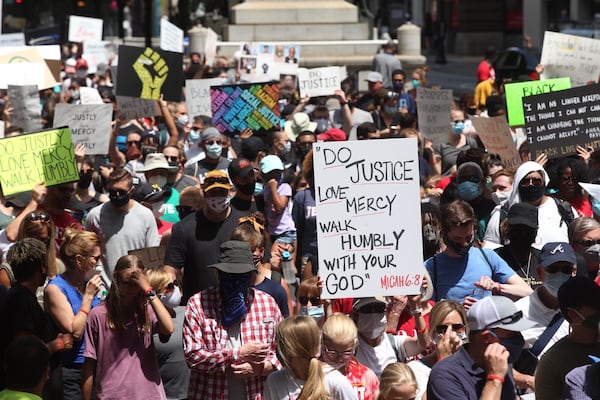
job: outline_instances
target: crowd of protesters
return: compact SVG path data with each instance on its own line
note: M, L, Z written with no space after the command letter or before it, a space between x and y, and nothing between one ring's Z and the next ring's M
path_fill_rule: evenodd
M116 105L107 155L91 157L81 145L74 149L81 179L48 187L41 181L25 193L0 198L0 353L3 361L0 377L0 399L324 399L519 399L600 399L600 334L600 203L578 184L600 182L600 150L579 148L577 155L550 160L542 154L532 161L527 145L513 135L523 162L514 169L506 168L499 154L488 154L469 119L507 114L501 88L494 85L494 70L486 57L476 74L492 90L484 99L466 96L448 115L448 140L434 144L418 130L415 88L428 86L425 68L405 73L400 64L375 65L367 77L368 91L360 96L349 79L333 96L303 99L285 76L280 89L281 129L263 134L247 129L232 136L217 130L207 115L189 115L183 103L158 102L160 115L125 121L111 89L111 69L103 65L92 75L76 46L65 49L64 80L57 93L41 91L43 125L51 127L56 103L80 103L80 86L96 87L105 102ZM423 255L427 272L420 295L324 300L320 278L312 144L319 141L390 140L409 137L418 139ZM185 71L188 79L218 77L226 84L240 83L234 62L219 56L211 66L195 53ZM163 245L166 249L162 265L150 268L130 251ZM11 99L3 97L6 138L25 133L11 121ZM296 278L290 281L282 271L291 258ZM394 49L388 44L384 55L394 55Z

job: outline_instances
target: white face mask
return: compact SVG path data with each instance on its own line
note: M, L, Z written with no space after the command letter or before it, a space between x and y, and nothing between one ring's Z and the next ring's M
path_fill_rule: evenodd
M207 145L205 146L206 150L205 152L207 157L211 159L217 159L221 156L222 152L222 146L219 144L214 143L216 144Z
M182 296L181 292L178 286L175 286L173 291L169 294L161 295L159 297L165 307L172 309L180 305L181 300Z
M496 191L491 194L492 198L496 205L502 205L507 201L509 197L511 192L509 190L508 192Z
M164 215L165 210L165 206L163 201L159 202L150 204L152 205L152 210L154 215L157 219Z
M167 183L167 177L160 175L155 175L157 176L153 176L148 179L148 183L151 185L157 185L161 188L165 187Z
M211 197L205 198L205 203L208 208L212 211L216 213L221 213L227 209L229 207L230 201L229 197L225 196L221 197Z
M358 332L362 334L365 338L374 339L378 337L386 330L387 326L387 318L385 314L375 313L369 313L367 314L359 314L357 326L358 328Z

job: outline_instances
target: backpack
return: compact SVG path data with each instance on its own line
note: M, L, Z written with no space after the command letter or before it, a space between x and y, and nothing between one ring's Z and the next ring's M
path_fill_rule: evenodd
M559 227L565 222L567 226L576 218L573 212L571 204L565 200L559 199L555 197L551 197L555 202L559 213L561 217L561 221ZM506 219L509 210L508 203L505 203L500 209L500 216L499 225L500 227L505 218Z

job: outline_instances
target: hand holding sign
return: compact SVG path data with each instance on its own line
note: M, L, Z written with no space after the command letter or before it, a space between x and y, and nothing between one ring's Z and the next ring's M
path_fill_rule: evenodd
M134 63L133 67L143 85L140 98L159 100L162 86L167 78L169 69L167 65L158 52L156 52L150 48L147 48L142 55L141 53ZM151 67L153 68L155 74L153 77L149 70L150 66Z

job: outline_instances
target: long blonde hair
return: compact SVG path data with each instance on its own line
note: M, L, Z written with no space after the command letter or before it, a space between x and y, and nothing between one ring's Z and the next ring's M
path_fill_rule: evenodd
M145 272L145 267L139 258L133 255L127 255L119 258L115 266L112 276L112 284L106 299L107 317L107 324L110 330L126 330L123 312L124 305L122 303L119 285L121 282L121 272L127 269L139 269ZM142 331L149 332L151 327L151 321L147 310L145 298L140 289L140 293L134 306L138 321L138 326L142 326Z
M380 392L378 400L385 400L394 386L404 385L406 384L415 386L415 390L418 389L416 378L413 372L407 364L398 362L396 363L388 364L384 369L381 375L379 386Z
M320 334L318 326L312 317L308 316L294 316L286 319L278 325L276 335L277 349L284 364L287 368L291 369L291 361L295 358L300 358L308 361L309 365L307 376L305 383L297 400L330 400L331 398L326 388L322 366L322 362L317 358L320 351Z

